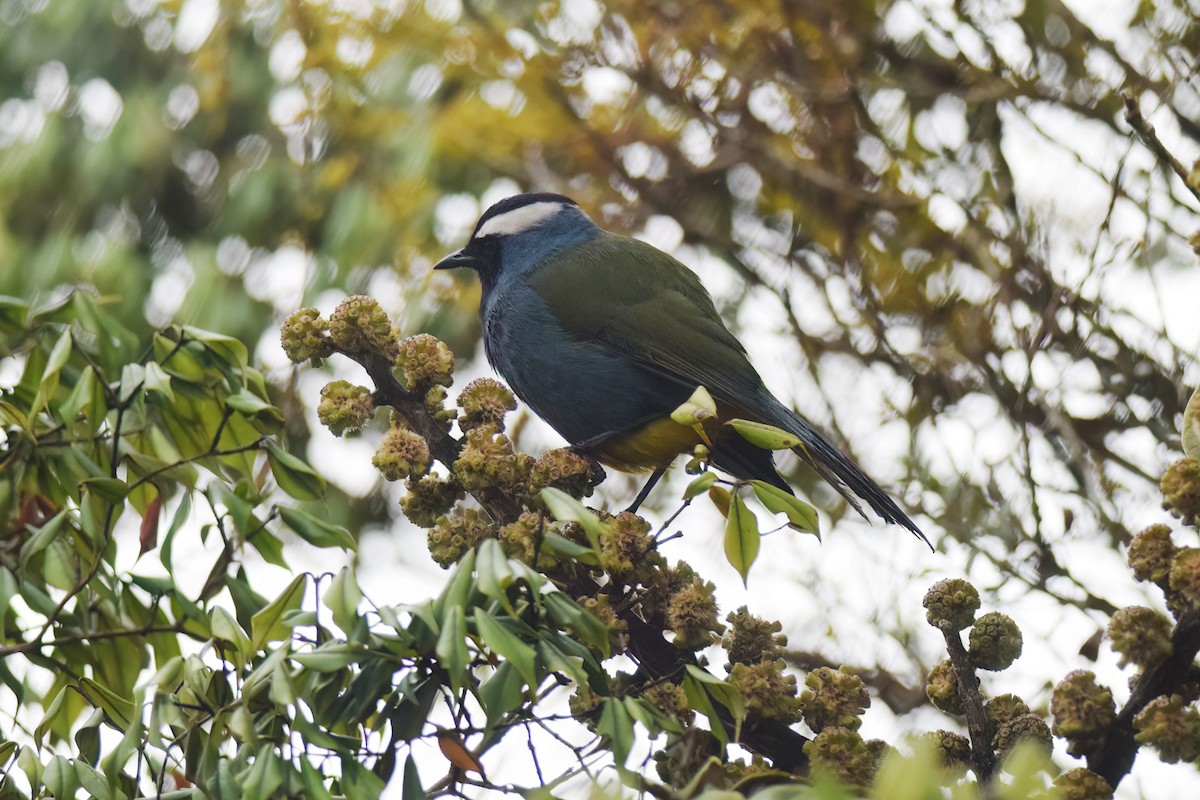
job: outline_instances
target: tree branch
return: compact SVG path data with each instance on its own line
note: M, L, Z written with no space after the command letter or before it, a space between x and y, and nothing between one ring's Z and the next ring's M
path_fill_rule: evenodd
M1125 105L1125 119L1138 135L1141 140L1146 144L1160 161L1169 166L1174 171L1191 194L1200 202L1200 188L1193 185L1189 178L1189 173L1185 166L1170 152L1158 137L1154 128L1143 116L1136 99L1132 95L1127 94L1123 95Z
M957 631L946 625L940 628L944 636L951 663L955 671L959 694L967 724L972 753L974 769L981 783L986 783L991 777L995 769L995 757L992 745L993 732L985 711L979 680L974 667Z
M1105 778L1115 788L1126 774L1130 772L1140 745L1134 739L1133 719L1153 698L1174 693L1191 678L1191 670L1200 647L1200 613L1190 609L1182 615L1172 634L1172 654L1154 668L1146 671L1137 682L1130 697L1107 732L1103 742L1092 752L1087 754L1088 768Z

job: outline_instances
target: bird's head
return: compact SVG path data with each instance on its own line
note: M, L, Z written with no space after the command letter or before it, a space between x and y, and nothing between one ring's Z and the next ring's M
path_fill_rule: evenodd
M485 293L503 278L526 273L539 266L556 253L584 242L599 234L600 230L582 211L574 201L564 196L550 193L528 193L507 198L494 204L481 216L467 245L439 261L434 269L468 267L479 273Z

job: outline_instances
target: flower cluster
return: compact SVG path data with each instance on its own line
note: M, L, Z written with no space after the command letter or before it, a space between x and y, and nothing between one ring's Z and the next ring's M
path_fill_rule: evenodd
M934 666L927 675L925 688L927 696L934 707L949 714L958 715L964 713L957 675L953 665L948 659Z
M532 487L536 490L548 487L556 488L574 497L579 498L589 495L592 490L593 467L589 460L566 447L548 451L534 462L531 478Z
M459 395L458 404L462 411L458 418L460 428L466 432L482 426L492 426L500 431L504 430L504 421L506 414L516 408L516 399L509 389L494 379L488 378L478 378L467 385Z
M760 661L753 664L735 663L729 673L729 681L740 693L745 704L747 717L756 720L778 720L790 725L801 718L800 700L797 696L798 689L796 676L785 674L786 662L780 659L773 661Z
M1182 521L1184 525L1195 526L1200 518L1200 459L1188 457L1178 461L1165 471L1160 481L1160 490L1163 496L1163 507Z
M666 607L666 625L675 635L674 645L682 649L696 649L710 644L725 629L718 617L718 608L715 596L715 585L709 581L704 581L693 574L693 580L672 594Z
M1054 788L1057 792L1058 800L1110 800L1113 796L1113 788L1103 777L1085 768L1076 768L1060 774L1054 781Z
M850 785L868 786L874 778L881 760L887 749L877 740L865 741L857 731L838 727L832 727L824 730L804 746L804 752L809 757L814 774L832 777Z
M454 565L466 552L494 533L494 527L486 515L475 509L464 509L440 518L428 532L428 545L431 556L441 567L448 568Z
M317 409L318 419L336 437L348 432L356 432L361 430L374 418L375 407L370 390L365 387L352 384L343 380L327 383L321 390L321 398Z
M344 352L351 354L377 353L390 360L394 357L397 345L390 320L376 300L366 296L359 295L349 297L342 301L329 318L328 331L334 345Z
M427 391L434 386L447 386L451 384L455 361L452 351L440 340L429 334L420 334L406 339L398 345L393 362L393 369L401 383L410 391Z
M926 594L922 603L927 610L927 620L931 626L941 628L947 625L951 630L959 631L971 625L980 606L980 598L978 592L972 584L962 579L947 579L934 584Z
M604 520L604 533L601 538L601 565L609 574L619 578L627 578L632 574L636 567L642 564L645 556L653 544L653 538L649 535L650 525L645 519L626 511Z
M1116 709L1111 691L1097 684L1094 672L1078 670L1068 674L1053 690L1050 708L1053 724L1052 729L1054 734L1068 740L1068 753L1081 756L1092 750L1103 739L1107 728L1116 719Z
M773 660L781 656L788 640L786 636L781 634L782 626L780 622L768 620L750 614L747 606L743 606L726 616L726 621L730 626L722 641L722 645L726 652L729 667L736 663L754 663L763 659Z
M1167 587L1172 565L1177 549L1172 539L1170 528L1163 524L1156 524L1148 527L1135 536L1130 544L1127 554L1127 561L1136 579L1145 582L1153 582L1163 588Z
M417 433L394 423L383 438L372 460L372 464L378 469L386 480L395 481L407 478L417 478L425 474L429 469L431 457L427 441Z
M424 477L408 479L405 484L407 492L400 502L402 511L408 519L416 525L426 528L432 527L439 518L449 513L453 506L464 497L463 487L453 477L446 479L430 475Z
M302 308L289 315L281 326L280 335L282 347L287 357L294 363L299 363L307 360L328 358L333 352L334 348L333 342L329 335L329 325L314 308Z
M1148 607L1134 606L1118 610L1113 615L1106 630L1113 648L1121 656L1120 665L1133 664L1144 669L1156 665L1165 659L1172 652L1171 635L1171 623L1162 614Z
M473 429L467 433L465 445L453 466L454 472L465 489L471 492L495 489L518 496L524 496L528 491L529 481L534 459L526 454L515 452L511 441L492 424Z
M1150 745L1157 751L1161 760L1167 763L1190 762L1200 758L1200 713L1187 701L1179 695L1155 697L1134 719L1134 726L1138 733L1134 736L1137 742Z
M819 732L827 728L838 727L856 730L861 726L861 716L870 704L870 698L866 687L861 678L848 667L843 666L838 669L823 667L811 671L805 680L806 690L800 698L800 708L805 722L812 730Z
M971 662L984 670L998 671L1006 669L1021 655L1023 644L1022 634L1014 621L1005 614L998 612L989 612L978 619L972 626L969 637Z

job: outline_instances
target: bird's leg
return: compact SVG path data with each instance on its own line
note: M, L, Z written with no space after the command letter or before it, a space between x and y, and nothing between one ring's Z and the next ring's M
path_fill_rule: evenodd
M625 510L631 513L636 513L640 506L646 499L652 490L665 473L666 469L664 466L655 470L650 476L645 484L639 492L631 506Z

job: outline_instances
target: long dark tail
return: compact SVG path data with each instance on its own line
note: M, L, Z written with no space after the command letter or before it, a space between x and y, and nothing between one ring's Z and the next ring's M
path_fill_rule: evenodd
M804 444L794 449L797 455L843 496L853 509L865 518L868 518L858 501L860 497L886 522L903 526L933 549L932 544L914 522L902 511L888 494L861 470L859 466L825 438L818 430L797 414L771 397L772 413L767 421L799 437Z

